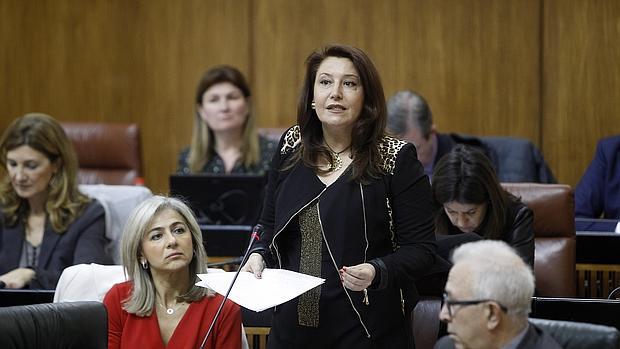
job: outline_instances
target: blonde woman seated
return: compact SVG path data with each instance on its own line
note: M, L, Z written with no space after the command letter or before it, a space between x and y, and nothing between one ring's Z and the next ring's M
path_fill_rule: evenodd
M86 263L108 264L112 261L104 250L108 241L105 236L105 210L97 200L91 199L79 191L77 182L78 160L71 143L60 124L48 114L32 113L18 118L6 129L0 140L0 164L5 170L0 180L0 283L9 288L54 289L63 270L75 264Z
M255 119L251 112L251 94L249 85L241 72L233 67L224 65L214 67L203 74L196 89L195 102L196 113L194 117L194 125L191 145L179 154L177 172L181 174L213 173L222 174L264 174L268 169L273 155L277 146L277 142L266 137L256 134Z
M141 204L133 211L126 224L121 243L121 260L127 271L129 281L114 285L103 300L108 312L109 348L199 348L223 298L208 289L196 286L197 274L206 272L206 253L202 243L201 231L190 209L178 199L159 196L154 196ZM241 318L240 307L227 300L204 349L237 349L241 347Z

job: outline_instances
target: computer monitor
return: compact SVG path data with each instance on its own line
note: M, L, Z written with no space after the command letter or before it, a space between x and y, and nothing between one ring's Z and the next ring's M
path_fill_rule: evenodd
M257 223L261 209L266 181L265 176L251 175L228 175L170 175L170 189L171 195L179 197L185 200L193 210L200 225L221 225L252 226Z
M51 303L53 300L55 291L53 290L20 289L0 289L0 307L24 305L43 303Z
M532 311L530 315L532 317L556 320L583 322L612 326L620 329L620 301L616 300L594 299L566 298L556 298L534 297L532 304Z
M586 218L576 217L575 220L575 227L577 232L620 232L619 225L619 220L613 219L602 219Z

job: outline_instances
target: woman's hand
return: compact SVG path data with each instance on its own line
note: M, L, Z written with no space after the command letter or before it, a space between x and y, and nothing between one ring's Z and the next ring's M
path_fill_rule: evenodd
M344 266L339 270L340 274L341 280L346 288L355 291L361 291L369 287L373 281L376 273L375 267L368 263L364 263L348 267Z
M4 281L6 288L19 289L23 288L30 283L30 282L35 276L35 271L31 269L27 268L17 268L1 276L0 277L0 281Z
M254 274L256 278L260 279L262 275L262 271L263 271L266 265L262 256L258 253L251 253L246 263L241 269L241 271L247 271Z

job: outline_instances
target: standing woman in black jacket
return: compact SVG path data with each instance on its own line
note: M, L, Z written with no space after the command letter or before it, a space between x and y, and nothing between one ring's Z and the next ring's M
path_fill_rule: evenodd
M326 279L324 284L276 308L267 348L407 348L406 326L401 303L401 289L427 273L435 261L435 238L433 233L432 204L429 180L417 158L414 145L385 135L386 105L381 81L374 65L363 51L349 46L333 45L311 54L306 61L306 75L298 105L298 125L291 127L283 136L272 162L261 221L265 228L263 237L244 268L260 277L266 261L273 257L276 267L297 271Z
M503 240L515 249L527 264L534 266L534 249L533 212L516 197L502 188L490 161L481 151L469 146L459 145L441 158L434 170L432 181L433 198L438 207L435 219L439 255L447 259L454 248L465 242L483 239Z

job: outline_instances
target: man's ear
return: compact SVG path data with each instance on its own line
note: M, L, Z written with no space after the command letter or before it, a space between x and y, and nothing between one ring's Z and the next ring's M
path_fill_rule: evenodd
M485 315L487 318L487 327L489 330L493 330L497 328L500 324L502 320L502 316L503 310L495 303L489 302L485 310Z
M435 134L437 133L437 129L435 124L433 123L430 130L430 134Z

